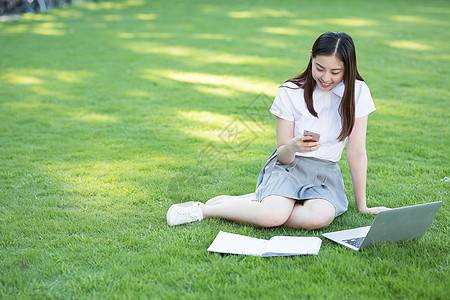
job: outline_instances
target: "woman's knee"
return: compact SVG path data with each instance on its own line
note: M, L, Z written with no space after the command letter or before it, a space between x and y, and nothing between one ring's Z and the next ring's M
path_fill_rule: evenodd
M262 227L277 227L283 225L287 220L289 216L290 215L282 211L270 211L268 210L263 213L261 213L258 219L258 224Z
M307 228L305 229L315 230L325 228L329 226L334 219L334 215L329 214L325 214L321 213L323 214L318 214L312 215L308 223L307 224Z
M266 199L262 202L263 208L260 213L258 219L258 224L263 227L275 227L282 226L288 219L292 212L295 202L294 200L288 199L283 197L275 196L270 197L277 197L282 198L274 201L272 199Z
M315 205L310 205L309 210L309 216L307 224L309 228L306 229L321 229L329 226L335 217L335 209L333 205L329 202L325 200L318 200L321 202L309 203Z
M329 226L334 219L335 215L335 209L333 205L329 202L325 200L321 199L311 199L309 200L305 200L304 204L298 204L294 210L288 221L285 224L285 226L301 229L315 230L323 228Z

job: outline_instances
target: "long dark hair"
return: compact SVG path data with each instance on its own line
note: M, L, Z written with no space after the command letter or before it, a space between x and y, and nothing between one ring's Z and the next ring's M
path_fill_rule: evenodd
M316 83L312 75L312 59L318 56L329 56L334 55L344 63L344 78L345 90L339 108L339 113L342 119L342 130L337 140L342 141L351 134L354 125L355 117L355 79L365 81L358 72L357 68L355 47L352 39L348 34L341 32L326 32L317 38L312 48L311 56L306 70L302 73L286 81L296 84L300 88L304 89L304 97L308 110L313 116L318 117L317 113L314 109L312 96L316 85Z

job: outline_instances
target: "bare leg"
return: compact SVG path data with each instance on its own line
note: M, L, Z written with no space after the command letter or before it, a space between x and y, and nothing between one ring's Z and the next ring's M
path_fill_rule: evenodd
M274 227L283 225L291 215L295 204L295 200L279 196L272 195L265 198L260 202L252 201L244 201L225 203L214 205L200 205L203 214L203 218L217 217L241 223L250 224L263 227Z
M333 205L328 201L323 199L308 199L310 200L305 200L303 204L295 204L294 208L290 216L287 221L282 225L289 227L300 229L306 229L313 230L327 227L333 220L335 216L335 209Z
M205 204L208 205L214 205L221 204L226 202L243 201L256 201L256 198L255 193L248 193L250 194L246 194L237 196L223 195L217 196L208 200Z

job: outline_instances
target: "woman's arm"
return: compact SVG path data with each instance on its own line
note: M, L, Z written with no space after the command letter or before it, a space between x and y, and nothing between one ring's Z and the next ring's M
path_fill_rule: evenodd
M321 146L320 142L304 142L303 139L309 138L302 135L294 137L294 121L288 121L277 117L276 120L277 147L277 157L279 161L283 164L288 164L294 161L296 152L308 152L316 150Z
M367 168L367 156L365 144L366 144L366 136L368 115L360 118L356 118L353 130L348 139L347 154L347 159L350 169L354 190L357 209L361 212L375 213L376 214L381 211L388 209L385 207L378 207L368 208L366 201L366 190Z

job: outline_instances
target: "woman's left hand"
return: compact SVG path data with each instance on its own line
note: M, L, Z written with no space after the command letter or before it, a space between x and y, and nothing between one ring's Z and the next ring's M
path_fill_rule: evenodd
M365 208L360 210L360 212L367 213L377 214L382 211L389 210L392 208L382 207L375 207L369 208L365 207Z

